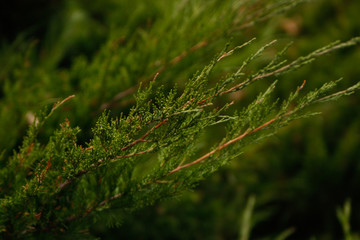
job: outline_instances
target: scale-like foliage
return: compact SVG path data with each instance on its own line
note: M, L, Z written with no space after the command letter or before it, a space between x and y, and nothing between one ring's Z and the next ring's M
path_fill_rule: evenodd
M74 84L80 96L71 95L38 113L32 122L20 148L5 161L1 169L0 230L2 235L14 238L60 234L77 234L87 229L94 219L103 219L111 226L121 224L123 214L151 205L160 200L175 197L192 188L200 181L242 153L244 147L273 134L292 120L313 115L303 110L310 105L336 99L360 89L360 82L340 92L331 93L337 82L325 83L321 88L303 94L305 82L286 98L273 101L272 94L277 85L275 81L249 105L234 111L236 104L227 100L227 95L241 90L259 80L293 71L312 61L317 57L338 49L358 44L360 38L355 38L343 43L336 42L289 63L282 59L290 44L277 54L262 68L252 73L248 66L277 42L271 41L252 53L231 73L212 81L215 68L224 59L237 54L253 43L254 38L231 50L225 49L214 57L212 61L186 81L183 87L178 87L170 81L159 80L167 65L173 65L195 48L179 55L180 57L167 61L150 80L145 79L144 86L140 86L131 108L115 117L108 111L104 111L92 128L91 137L79 140L82 128L73 124L70 116L64 120L56 130L50 129L49 138L40 138L41 132L60 106L76 104L74 116L82 115L78 121L91 117L90 112L101 112L129 93L120 92L117 96L107 84L120 84L106 80L119 75L116 66L123 66L120 75L124 78L135 73L141 69L148 73L148 63L160 49L154 48L147 31L138 31L136 36L144 40L139 42L130 33L127 48L114 47L118 55L112 54L113 46L107 44L91 62L80 58L75 61L66 80L82 79ZM183 18L174 16L175 21L153 28L154 32L166 30L185 32L195 23L204 21L202 14L221 5L221 10L212 20L225 17L226 32L252 25L257 21L262 21L302 1L271 1L264 7L247 3L233 5L231 1L223 5L216 1L211 1L200 8L195 0L192 8L185 8L181 12L191 11L184 24L178 22L179 30L173 24ZM223 136L207 145L201 146L201 138L213 125L223 129ZM226 11L236 6L239 11L250 8L248 15L236 15L234 10L226 17ZM170 41L174 35L169 34L155 41ZM20 91L8 81L7 91ZM210 28L203 32L204 36L214 30ZM98 103L83 103L89 98ZM219 33L215 31L212 35L215 39ZM9 93L8 98L13 100L13 93ZM208 44L202 42L194 48ZM141 46L144 42L151 46ZM139 52L131 52L135 48Z
M42 112L30 128L22 146L17 154L13 155L3 173L1 186L3 199L1 201L2 228L4 232L10 231L9 225L17 236L44 231L54 231L78 224L79 229L84 227L81 223L81 218L103 217L112 223L122 219L109 215L108 209L116 209L121 212L128 212L151 204L160 199L171 197L191 188L199 181L225 164L240 153L244 147L272 133L292 120L310 115L302 110L313 103L335 99L359 89L360 83L340 92L330 94L337 82L325 83L322 87L306 94L297 101L305 82L281 104L272 101L269 97L276 86L275 81L249 105L237 113L231 114L227 111L231 104L213 107L214 101L222 95L242 88L256 80L296 68L316 55L359 42L357 37L345 43L337 44L321 49L286 66L279 65L274 68L270 67L274 60L260 74L250 75L241 84L236 83L238 72L222 80L214 87L208 87L208 77L217 62L228 54L223 52L188 81L182 93L177 93L176 89L167 92L153 83L137 92L135 105L126 116L122 115L112 120L106 112L99 119L93 129L93 138L84 146L77 144L77 136L80 129L72 126L67 118L44 146L40 146L36 139L36 134L55 110L73 96L55 104L48 114ZM211 148L209 152L197 158L196 147L200 134L210 126L224 123L226 122L226 136ZM250 60L264 49L267 45L251 56ZM248 58L242 66L248 63Z

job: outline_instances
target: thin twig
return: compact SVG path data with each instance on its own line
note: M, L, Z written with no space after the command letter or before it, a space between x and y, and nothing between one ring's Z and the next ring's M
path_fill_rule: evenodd
M49 118L55 110L67 101L75 97L75 95L72 95L67 97L61 101L54 104L50 112L46 118Z
M259 75L253 78L243 82L228 89L220 93L220 95L226 94L235 91L235 90L240 88L244 85L257 80L271 76L286 70L287 69L292 66L292 63L289 64L278 69L272 72L267 73L265 74Z
M360 38L354 38L350 40L334 46L329 45L323 48L323 50L318 50L314 51L307 55L303 57L301 57L288 64L273 71L268 73L258 75L243 82L220 93L220 95L221 95L235 91L247 84L255 81L259 79L265 78L282 72L294 66L303 64L307 61L310 61L316 57L320 57L321 56L329 53L336 50L353 45L354 45L360 42Z
M78 178L90 171L90 169L88 170L81 170L76 174L75 174L73 178L67 180L60 184L58 188L59 188L60 192L62 190L71 184ZM150 148L150 149L144 151L126 155L122 156L117 156L111 160L109 161L112 162L113 162L119 159L128 158L144 154L148 153L154 150L154 148ZM103 161L104 160L99 160L96 164L92 164L92 167L99 167Z
M256 128L250 131L250 130L245 131L244 133L237 137L233 139L218 147L210 152L195 160L187 164L178 166L178 167L169 172L167 175L170 175L183 169L199 163L203 161L205 159L209 157L215 153L222 150L222 149L227 147L232 144L242 139L247 136L260 130L278 120L278 118L274 118Z
M181 162L179 166L168 173L167 176L179 171L185 168L187 168L191 166L201 162L215 153L222 150L223 149L236 142L251 134L255 133L271 124L277 120L281 118L286 117L293 113L293 111L291 111L279 116L278 116L270 120L256 128L252 130L247 129L244 133L237 137L227 142L213 150L199 158L187 164L183 165L182 166L183 161ZM298 91L302 90L306 83L305 79L302 84L297 90Z
M99 203L97 207L101 207L105 205L111 201L112 201L121 197L122 195L122 193L119 193L115 195L106 200L103 201Z
M78 178L84 174L88 172L88 170L81 170L72 178L67 180L61 184L59 186L59 190L62 190L68 186L77 178Z
M81 217L85 217L92 212L98 208L103 206L114 200L118 199L119 198L123 195L122 193L118 193L108 199L104 200L98 204L89 208L85 210L85 213L80 215L76 215L66 218L66 222L70 222L80 218Z
M144 150L146 151L139 152L132 154L121 156L117 156L111 161L117 161L115 160L120 159L127 158L140 155L148 153L154 150L154 148L150 148L152 149Z
M124 151L128 149L141 142L146 142L145 138L153 131L158 128L162 125L168 121L168 118L166 118L159 123L153 127L148 131L140 138L134 141L127 146L122 148L121 150Z

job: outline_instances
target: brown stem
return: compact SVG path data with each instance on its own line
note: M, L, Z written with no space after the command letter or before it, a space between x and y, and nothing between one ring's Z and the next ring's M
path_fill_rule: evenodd
M59 189L62 190L68 186L77 178L78 178L84 174L88 172L88 170L82 170L80 171L76 174L75 174L74 178L69 179L64 182L63 183L59 185Z
M75 97L75 95L72 95L67 97L61 101L58 102L54 104L51 110L50 114L57 108L63 104L67 101Z
M218 147L210 152L195 160L187 164L178 166L178 167L169 172L167 175L170 175L183 169L199 163L203 161L205 159L209 157L215 153L222 150L222 149L227 147L232 144L240 140L249 135L258 131L271 124L275 121L279 119L278 118L274 118L272 119L258 127L250 131L250 130L245 131L244 133L237 137L233 139Z
M67 180L60 184L58 188L59 188L60 192L62 190L71 184L78 178L90 171L91 170L81 170L72 178ZM113 159L111 160L112 162L118 160L116 159L120 159L132 157L148 153L154 150L154 148L152 148L144 151L131 154L122 156L117 156ZM93 164L93 166L95 166L99 167L103 160L99 160L97 164Z
M113 196L108 199L104 200L98 204L87 209L86 209L84 214L71 216L67 218L66 219L67 222L70 222L75 220L81 217L85 217L96 209L105 205L110 202L119 198L124 194L121 193L119 193Z
M271 124L277 120L281 118L286 117L292 114L293 112L294 111L290 111L280 116L278 116L270 120L256 128L252 130L248 130L239 136L227 142L208 153L197 159L189 163L184 165L180 164L179 166L168 173L167 176L179 171L183 169L191 166L201 162L205 159L209 157L218 151L220 151L230 145L240 140L249 135L259 131L260 130ZM297 90L298 91L302 90L306 83L305 79L302 84ZM339 92L342 93L344 92Z
M103 201L98 204L97 207L101 207L112 201L121 197L122 195L122 193L119 193L115 195L106 200Z
M118 159L127 158L140 155L145 154L154 150L154 148L152 148L141 152L139 152L132 154L121 156L116 156L113 160L113 161L117 161L114 159Z
M275 70L275 71L260 75L257 76L253 78L243 82L220 93L220 95L226 94L235 91L235 90L240 88L244 85L250 82L251 82L264 78L271 76L286 70L287 69L293 65L292 63Z
M123 151L128 149L137 144L141 142L145 142L146 141L145 138L153 131L158 128L162 125L168 121L168 118L166 118L152 128L147 132L140 138L134 141L127 146L122 148L121 150Z

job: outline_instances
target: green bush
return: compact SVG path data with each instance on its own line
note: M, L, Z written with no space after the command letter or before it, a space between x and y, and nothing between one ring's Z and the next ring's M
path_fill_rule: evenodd
M357 202L359 143L359 114L355 110L359 96L349 96L334 104L313 104L337 99L360 88L353 79L360 71L353 65L359 58L358 47L350 47L360 42L359 38L348 39L359 34L356 19L356 2L346 5L337 1L300 4L304 1L222 1L218 0L176 1L107 1L63 1L58 3L58 8L46 23L35 22L32 30L17 35L16 40L10 42L4 38L0 53L1 110L0 115L1 189L0 232L4 238L56 238L60 237L147 238L211 239L286 238L302 239L315 236L319 239L339 239L342 225L346 240L357 237L350 231L350 203L337 213L341 225L337 222L335 209L348 198L353 199L353 209L358 209ZM291 120L311 116L314 111L323 111L323 115L288 125ZM327 45L337 37L345 41ZM326 58L311 63L316 58L326 54ZM21 28L21 24L8 33L10 40L14 29ZM271 141L259 141L271 135ZM360 218L354 210L355 223ZM343 82L332 81L343 76ZM288 17L278 15L288 11ZM295 45L288 45L292 37ZM42 11L49 13L48 5Z

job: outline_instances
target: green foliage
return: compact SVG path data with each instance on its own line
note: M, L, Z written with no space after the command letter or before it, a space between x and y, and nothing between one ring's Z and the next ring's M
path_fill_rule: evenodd
M339 81L329 81L313 91L304 92L305 81L281 99L275 93L278 83L274 78L294 71L323 55L358 44L360 39L356 37L344 42L335 42L291 61L285 59L291 45L286 44L276 51L274 40L264 44L239 32L287 10L304 1L176 1L168 3L160 0L152 2L153 11L149 11L146 1L117 2L107 1L102 5L65 1L62 13L49 23L48 37L37 45L35 41L20 39L2 48L1 62L5 66L0 73L3 95L1 99L0 127L8 130L1 133L2 160L0 174L0 230L3 237L16 238L36 238L76 236L90 237L89 230L94 222L105 222L108 227L120 226L128 215L162 200L176 197L194 188L202 180L229 163L248 147L273 134L296 119L312 116L315 113L305 111L309 106L351 94L360 88L360 81L342 90L334 89ZM233 101L228 97L266 78L272 81L248 106ZM240 239L249 239L251 215L256 201L251 197L244 213ZM347 239L351 239L349 224L349 210L337 211ZM220 134L215 139L203 141L215 127ZM221 51L217 50L232 36L240 38L227 46ZM289 229L278 235L278 239L286 239L294 230ZM90 14L99 14L102 20L96 21ZM124 16L119 16L118 9L123 9ZM62 25L58 18L69 21ZM83 50L79 46L88 41ZM230 50L229 45L240 44ZM236 61L228 66L226 61ZM276 52L269 55L269 49Z

